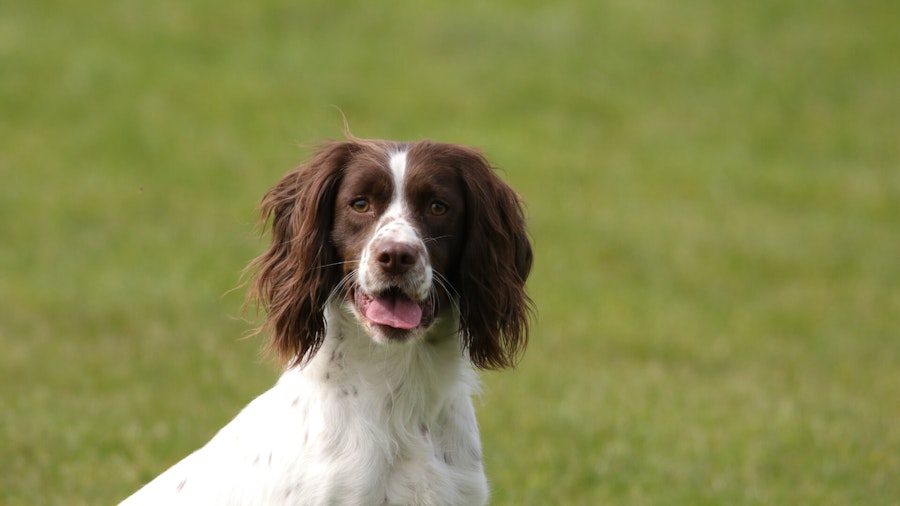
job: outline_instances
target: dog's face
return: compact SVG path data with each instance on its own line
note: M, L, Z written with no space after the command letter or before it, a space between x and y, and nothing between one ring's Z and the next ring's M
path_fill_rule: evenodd
M456 275L455 269L459 266L466 212L463 186L457 168L436 163L420 150L409 150L406 146L398 145L377 157L358 156L346 166L335 198L332 236L347 284L346 295L356 316L374 339L382 341L403 341L422 336L451 301L449 279Z
M301 361L314 355L326 333L325 306L339 296L372 339L379 342L412 342L426 335L436 319L458 313L459 333L473 363L485 369L512 365L527 339L530 302L523 287L531 266L532 254L518 197L494 172L479 152L462 146L429 142L407 143L356 140L325 145L309 163L287 174L262 200L262 217L272 221L272 244L253 264L258 275L250 293L268 309L266 326L273 330L273 348L287 360Z

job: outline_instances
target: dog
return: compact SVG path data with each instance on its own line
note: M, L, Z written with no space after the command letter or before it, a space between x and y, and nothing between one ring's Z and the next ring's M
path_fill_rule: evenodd
M379 504L468 505L486 504L489 494L472 397L478 393L477 371L513 367L527 344L533 305L524 288L533 260L521 199L497 174L479 150L459 145L424 141L407 143L349 138L323 144L308 162L286 174L263 198L260 207L262 226L271 228L271 244L251 265L250 300L266 311L265 321L258 331L271 334L270 349L287 367L275 386L254 400L204 446L179 462L125 500L122 505L374 505Z

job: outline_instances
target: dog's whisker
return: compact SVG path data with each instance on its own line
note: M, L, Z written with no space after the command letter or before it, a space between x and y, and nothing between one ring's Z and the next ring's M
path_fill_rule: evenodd
M356 283L357 270L353 270L341 279L331 291L327 299L329 301L341 296L341 293L345 291L348 286Z
M441 236L431 237L422 238L423 243L433 242L442 239L449 238L453 237L450 235L445 235Z
M345 260L347 261L342 261L325 264L314 267L314 269L320 269L337 266L359 263L359 260Z
M457 313L461 312L455 290L446 278L439 273L435 272L434 281L435 279L434 287L441 289L445 292L449 301ZM433 292L433 295L436 299L437 295Z
M451 299L456 299L459 295L445 276L438 272L434 272L434 278L438 284L442 287Z

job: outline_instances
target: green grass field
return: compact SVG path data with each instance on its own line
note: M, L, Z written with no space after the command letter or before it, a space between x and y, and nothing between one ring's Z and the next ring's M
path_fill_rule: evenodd
M281 174L301 162L320 139L341 137L341 107L357 136L451 141L481 146L527 201L537 261L528 286L540 312L525 359L515 371L485 374L479 414L494 505L900 505L900 30L900 2L650 0L449 2L269 1L257 2L94 0L75 2L32 0L0 4L0 505L112 504L200 445L278 376L277 366L262 357L260 340L243 338L254 325L241 315L240 271L266 244L254 228L256 202Z

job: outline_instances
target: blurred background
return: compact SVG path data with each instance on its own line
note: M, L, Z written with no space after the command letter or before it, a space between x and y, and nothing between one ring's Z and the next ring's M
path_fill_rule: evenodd
M260 338L246 338L255 314L242 312L241 270L266 246L255 225L257 201L281 174L302 162L320 140L342 137L341 108L356 136L408 140L425 138L480 146L527 202L537 262L528 286L540 312L525 359L514 371L483 374L484 394L477 404L494 504L743 505L802 504L896 504L900 495L900 113L900 3L895 1L705 0L615 0L444 2L134 0L26 1L0 3L0 504L113 504L206 441L278 376L278 366L262 356Z

